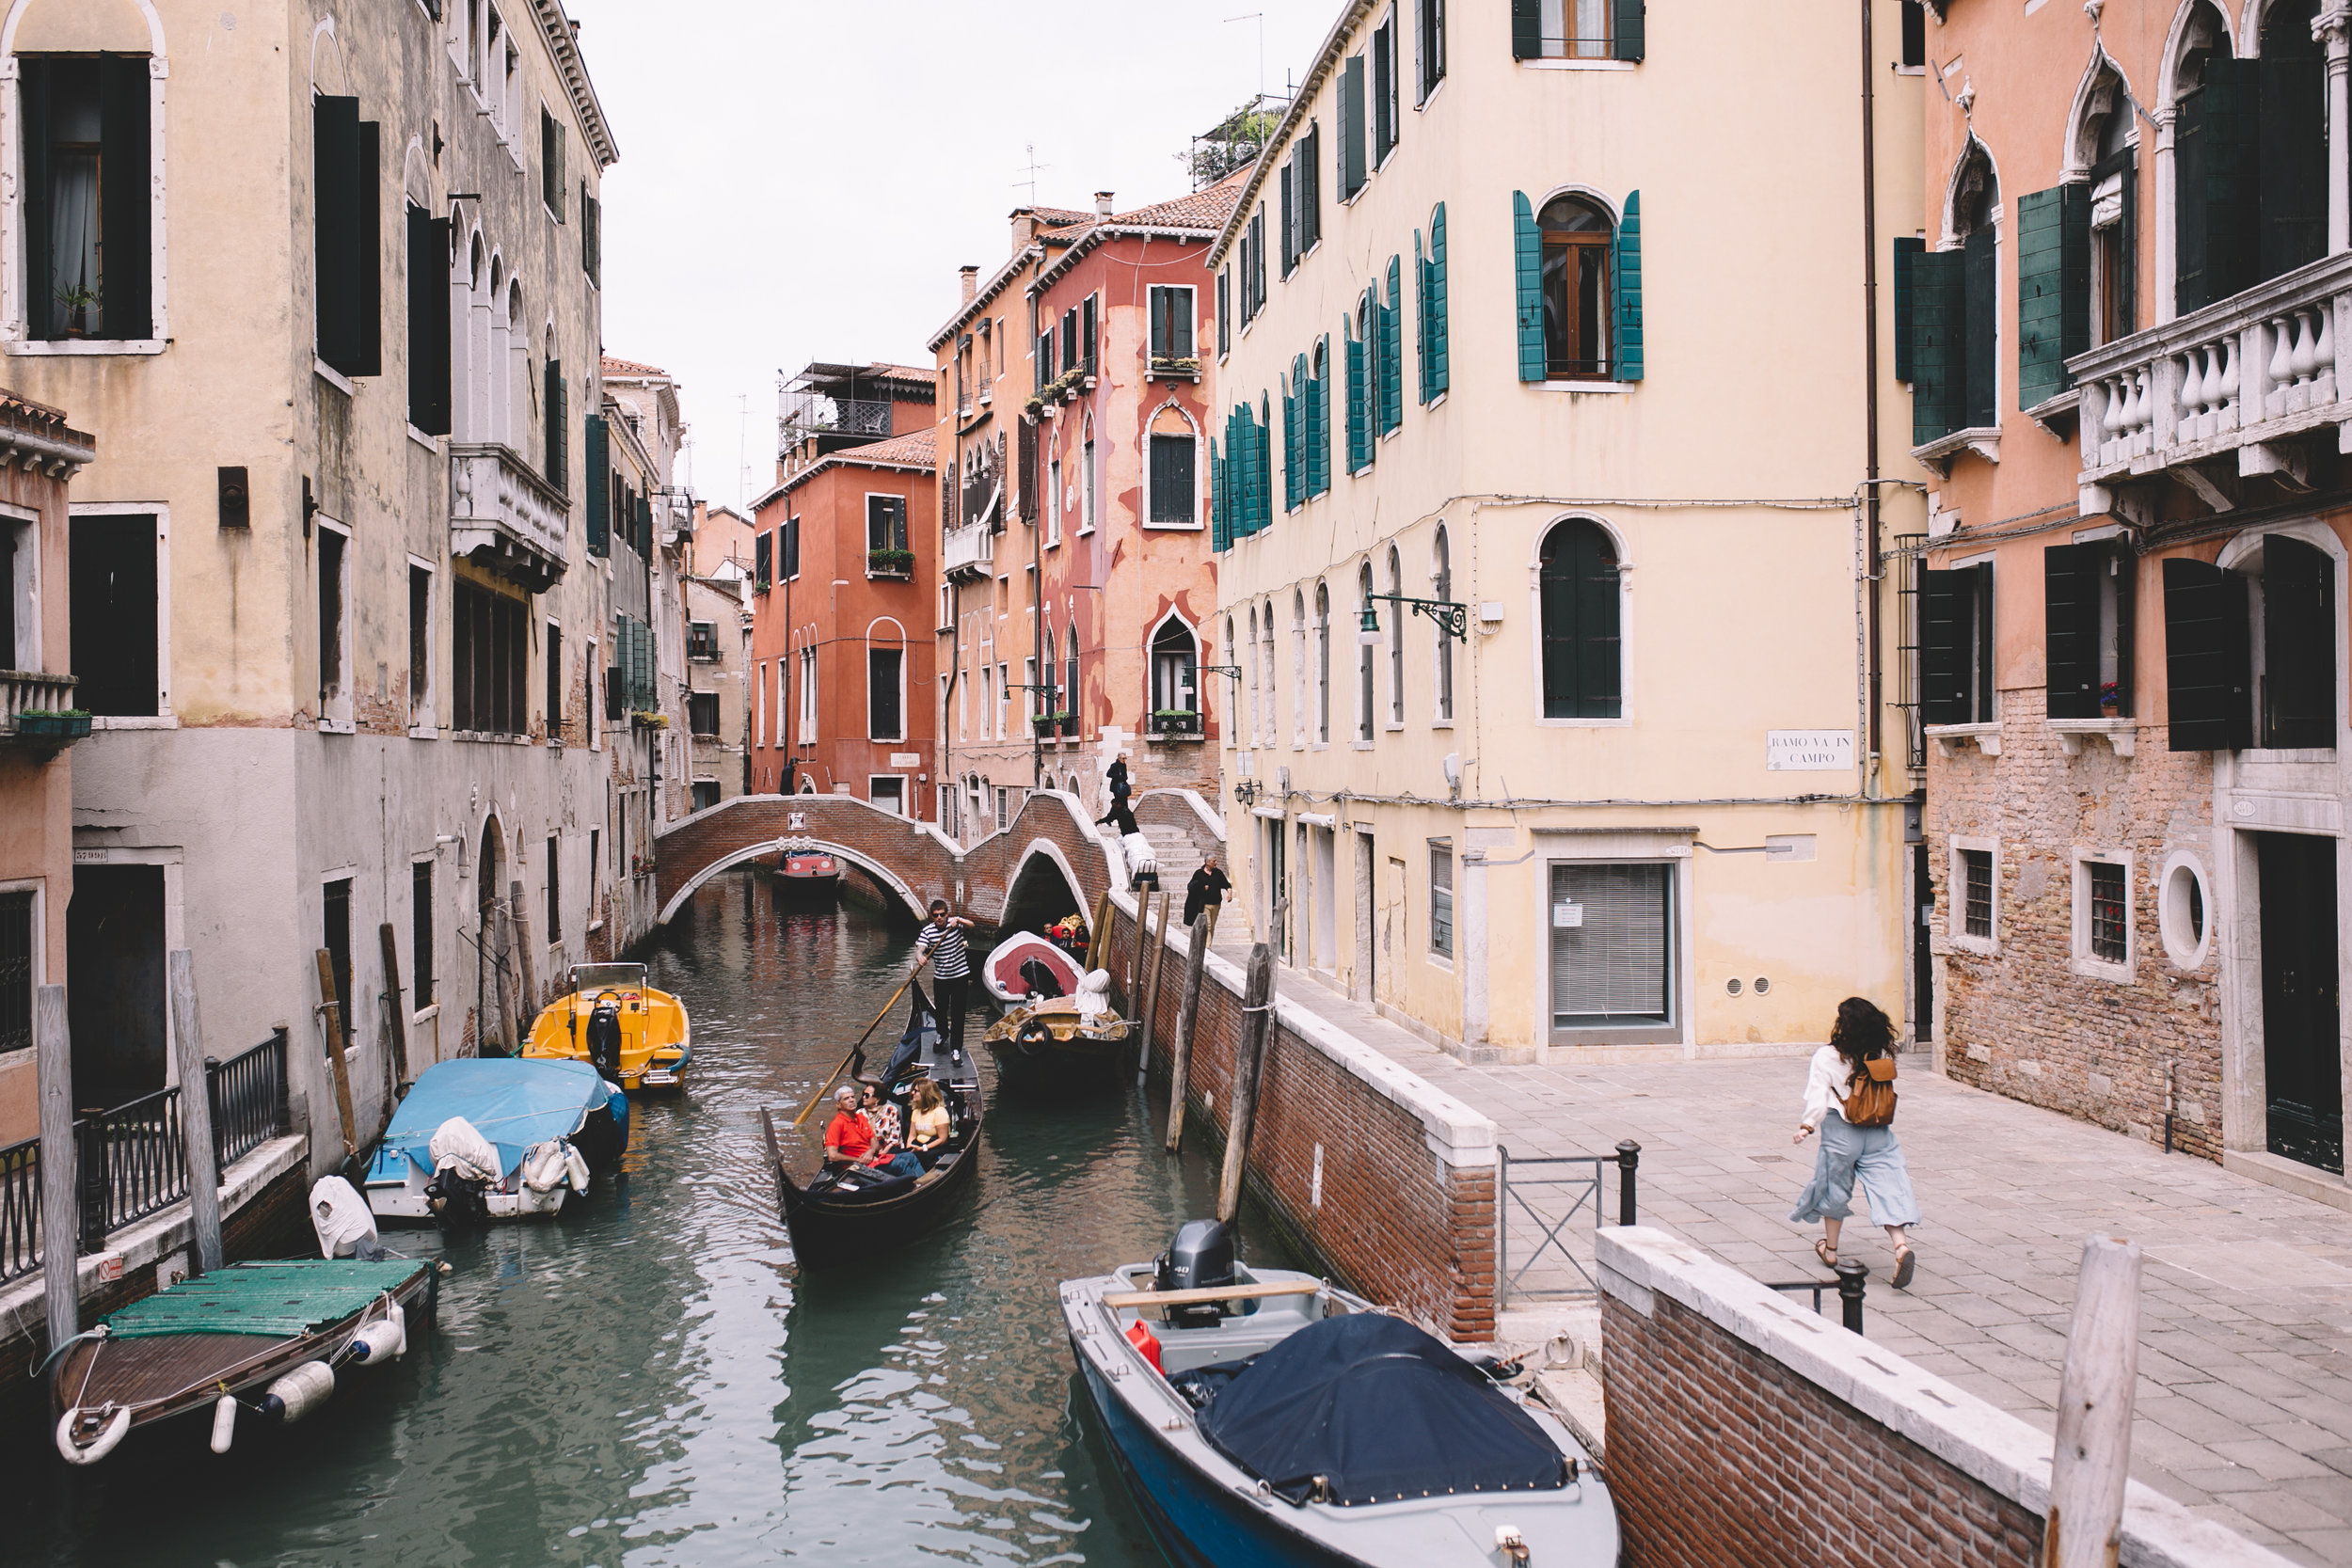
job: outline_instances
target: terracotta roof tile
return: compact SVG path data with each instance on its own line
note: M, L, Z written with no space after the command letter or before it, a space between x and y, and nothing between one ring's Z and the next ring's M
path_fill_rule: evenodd
M935 454L934 432L930 427L829 454L830 460L852 464L931 465Z
M1247 167L1204 189L1181 198L1119 214L1108 220L1114 224L1145 227L1196 228L1212 230L1221 230L1233 213L1249 172Z
M606 355L601 358L601 369L605 373L625 376L636 376L667 377L667 372L652 365Z

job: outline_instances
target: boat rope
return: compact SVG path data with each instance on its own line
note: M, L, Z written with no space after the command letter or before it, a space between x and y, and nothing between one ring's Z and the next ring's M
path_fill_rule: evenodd
M87 1339L102 1339L107 1337L109 1331L103 1323L76 1334L50 1351L31 1374L36 1379L44 1376L53 1365L72 1348L74 1344Z

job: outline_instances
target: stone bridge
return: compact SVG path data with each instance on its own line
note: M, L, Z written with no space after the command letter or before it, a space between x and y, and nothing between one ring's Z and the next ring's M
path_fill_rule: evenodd
M863 871L918 920L931 898L943 897L978 922L1000 927L1036 911L1051 918L1072 907L1091 914L1104 889L1127 882L1127 863L1114 838L1092 824L1076 798L1063 791L1031 792L1009 826L964 848L929 824L914 821L847 796L758 795L739 797L696 813L656 835L655 853L659 920L666 924L702 883L728 868L789 848L827 852ZM1154 790L1136 799L1138 824L1160 848L1168 870L1187 873L1199 855L1222 845L1219 827L1208 805L1189 790Z

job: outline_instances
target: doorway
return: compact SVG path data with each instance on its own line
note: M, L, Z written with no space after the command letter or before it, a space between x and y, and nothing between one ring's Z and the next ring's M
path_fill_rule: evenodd
M2267 1148L2270 1152L2341 1174L2344 1170L2342 1060L2338 987L2336 858L2334 839L2306 835L2262 832L2255 835L2259 885L2264 1053L2267 1103Z
M1931 1043L1933 1037L1933 963L1931 938L1934 914L1934 894L1930 848L1923 843L1914 847L1913 879L1914 913L1911 945L1913 971L1913 1039L1917 1046Z
M1335 830L1327 828L1311 829L1312 862L1311 872L1311 902L1313 913L1311 946L1313 964L1329 974L1337 972Z
M165 868L159 865L86 864L74 868L73 895L68 910L69 1025L72 1037L73 1105L76 1109L115 1107L164 1088L167 1080Z
M1359 832L1354 834L1354 965L1349 995L1356 1001L1369 1005L1374 999L1375 961L1374 926L1375 845L1373 834Z
M1292 961L1289 915L1290 902L1284 822L1279 817L1264 819L1265 869L1264 895L1267 901L1267 931L1277 955L1285 964Z

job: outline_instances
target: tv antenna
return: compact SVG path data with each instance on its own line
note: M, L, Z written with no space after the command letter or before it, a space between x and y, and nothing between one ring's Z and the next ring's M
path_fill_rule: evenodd
M1016 188L1025 185L1029 193L1030 202L1034 207L1037 198L1037 176L1040 171L1052 166L1039 163L1036 159L1034 144L1024 144L1028 162L1024 179L1012 182Z
M1229 24L1246 21L1255 21L1258 24L1258 57L1257 92L1260 99L1263 98L1265 82L1264 58L1263 12L1244 14L1223 19Z

